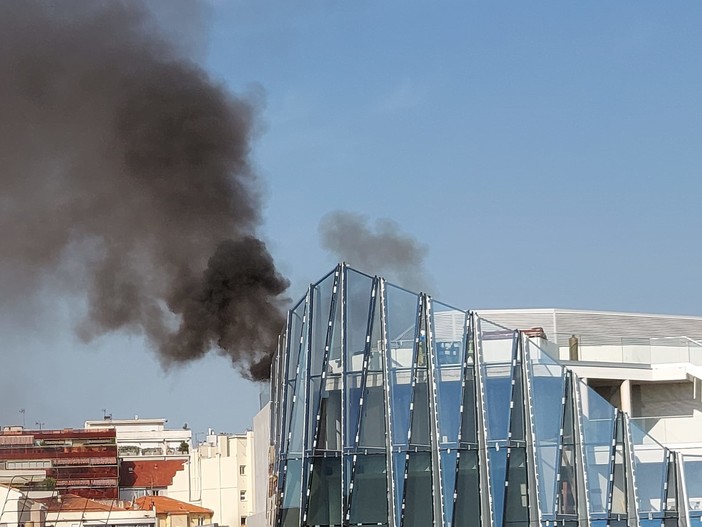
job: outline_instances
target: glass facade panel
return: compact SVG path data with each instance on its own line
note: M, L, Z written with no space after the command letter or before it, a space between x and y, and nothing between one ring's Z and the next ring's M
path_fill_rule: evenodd
M386 457L383 453L373 455L357 455L353 477L353 491L351 502L349 521L352 524L387 524L388 518L387 481Z
M460 457L458 463L458 471L456 477L456 498L454 502L454 521L453 525L456 527L479 527L481 515L480 496L480 480L477 449L460 453Z
M342 515L341 486L341 457L334 458L315 458L312 462L312 472L310 476L310 493L308 509L308 525L341 525Z
M492 364L487 366L483 366L483 378L485 385L485 411L487 415L487 436L489 441L505 440L507 439L509 427L510 405L512 391L511 364Z
M274 527L295 527L355 525L397 527L441 525L445 527L483 526L490 514L493 527L525 527L532 521L542 527L623 526L638 519L640 525L670 527L685 519L680 513L686 509L691 526L699 525L702 502L702 458L672 452L661 446L541 349L542 337L526 338L522 333L487 322L477 317L341 266L309 289L310 293L292 312L274 364L272 386L273 459Z
M556 492L558 469L558 456L563 413L565 382L565 373L563 368L549 360L531 363L533 411L533 421L536 443L535 448L537 471L540 477L539 498L542 511L549 516L555 513ZM531 342L526 342L530 358L535 356L530 352L534 346Z
M527 527L529 523L529 518L527 484L527 473L526 448L510 448L507 459L508 461L507 480L505 490L504 527Z
M346 372L357 372L362 370L363 361L366 344L366 339L371 311L371 297L373 278L349 269L346 275L346 323L345 327L346 347Z
M404 527L425 527L433 524L432 473L431 456L429 452L409 453L407 465L407 476L405 486L405 516Z
M583 437L586 467L588 473L587 486L591 514L604 514L608 513L610 482L612 475L612 448L615 430L616 409L585 384L581 382L579 386L582 414Z

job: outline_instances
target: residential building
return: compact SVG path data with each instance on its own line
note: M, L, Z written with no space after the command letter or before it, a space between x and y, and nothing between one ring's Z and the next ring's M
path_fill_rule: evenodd
M21 427L9 427L0 431L0 477L11 486L26 490L35 489L57 490L62 493L72 493L88 498L114 499L118 497L118 487L119 471L114 430L95 428L91 430L74 429L54 430L28 430Z
M61 527L65 526L76 527L156 527L156 512L151 508L127 508L131 504L126 504L117 500L105 500L97 501L70 494L63 494L37 500L46 507L46 514L45 523L46 527Z
M0 525L7 526L34 526L43 527L46 515L46 507L34 500L29 499L26 494L19 490L5 485L0 485L0 503L2 503L0 510Z
M136 506L143 510L153 510L156 516L158 522L157 527L194 527L212 524L213 511L209 509L183 502L164 496L145 496L136 500Z
M269 442L270 434L271 406L267 395L261 400L262 408L253 418L253 439L251 443L253 452L251 459L253 478L251 515L247 518L246 527L265 527L269 526L270 513L273 509L274 502L270 499L275 493L270 487L272 482L271 477L273 473L273 464L275 453Z
M124 460L138 460L147 458L160 458L187 459L191 447L192 431L185 425L180 429L166 429L167 420L162 418L150 418L146 419L135 416L135 419L113 419L109 418L93 421L85 421L86 430L110 428L116 430L116 439L120 458Z
M121 461L120 468L120 499L130 501L136 498L148 495L167 495L169 487L173 486L173 480L177 473L184 470L187 460L179 459L152 459L142 460Z
M577 369L604 367L573 353L575 341L569 341L567 364L560 363L561 343L546 324L492 323L487 314L448 306L424 294L413 293L342 264L308 289L307 294L291 310L273 367L271 386L271 434L274 450L271 493L275 500L270 520L277 527L357 525L409 527L478 525L482 527L572 526L605 527L702 527L702 459L693 447L681 452L657 441L628 410L640 403L620 383L618 396L600 381L630 380L628 371L610 379L602 371ZM657 363L651 360L640 369L657 369Z
M231 527L245 524L246 520L253 512L254 495L252 457L253 446L253 435L251 431L241 434L217 434L210 428L205 441L193 449L184 469L176 473L173 479L173 483L165 492L167 496L212 509L214 523Z

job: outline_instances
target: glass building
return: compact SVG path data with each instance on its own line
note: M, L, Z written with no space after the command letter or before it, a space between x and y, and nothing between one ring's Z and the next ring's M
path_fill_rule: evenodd
M501 327L469 311L445 305L424 294L414 293L341 265L310 288L304 298L290 311L272 371L273 519L275 527L320 526L455 527L602 526L702 526L695 499L702 497L702 460L687 458L660 445L549 355L544 335Z

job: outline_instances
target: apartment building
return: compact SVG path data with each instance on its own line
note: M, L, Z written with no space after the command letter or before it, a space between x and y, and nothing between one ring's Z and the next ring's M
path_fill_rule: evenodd
M0 477L4 483L16 488L28 490L43 489L75 494L87 498L112 499L118 498L118 487L119 473L116 438L114 429L98 429L28 430L21 427L7 427L0 431Z

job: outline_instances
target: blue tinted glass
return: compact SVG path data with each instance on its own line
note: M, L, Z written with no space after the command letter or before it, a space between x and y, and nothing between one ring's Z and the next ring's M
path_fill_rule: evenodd
M461 378L463 374L462 366L454 367L439 367L437 381L437 389L440 439L442 444L453 444L457 442L460 422L456 417L460 415L461 397Z
M542 511L547 514L553 514L555 510L558 447L560 438L561 417L563 413L562 405L565 386L565 372L561 366L545 364L531 364L533 411L533 421L536 439L536 446L535 450L538 472L540 476L539 495Z
M691 521L693 516L699 520L699 515L702 514L702 456L696 456L686 455L684 458L684 464L685 484L687 489L688 505L688 510L690 511Z
M506 439L508 434L511 394L511 365L507 364L503 365L494 365L482 366L484 387L485 391L485 411L487 414L487 424L488 440L497 440Z
M392 422L393 429L392 433L393 445L408 445L407 437L409 428L409 410L411 402L412 393L411 384L411 370L395 370L390 373L391 380Z
M431 453L427 452L409 453L409 460L407 466L407 478L405 484L405 506L403 522L404 527L425 527L433 524L432 474L431 469Z
M299 510L301 499L301 487L302 465L302 459L290 459L287 463L287 468L285 476L285 487L283 496L282 507Z
M440 454L440 459L442 475L442 481L443 493L442 500L444 504L445 518L445 527L452 526L453 508L453 497L455 489L457 470L457 451L453 450L448 452L443 450Z
M502 447L498 450L494 448L489 448L488 452L490 476L490 486L493 498L492 505L493 507L494 525L501 527L504 508L504 500L506 473L507 449Z

